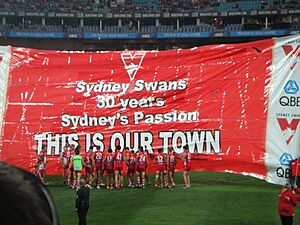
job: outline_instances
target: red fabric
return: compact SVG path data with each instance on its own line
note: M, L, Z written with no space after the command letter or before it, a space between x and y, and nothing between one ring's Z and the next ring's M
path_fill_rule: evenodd
M292 172L292 176L300 176L300 164L299 160L295 159L297 160L293 160L291 163Z
M298 194L300 194L300 187L296 187L295 190L294 190L298 197Z
M298 200L296 194L295 194L289 189L282 188L279 193L278 207L278 211L279 215L286 216L294 216L295 212L294 213L294 208L296 205Z
M273 41L271 39L250 43L222 45L212 45L191 49L156 52L146 52L144 58L137 58L141 51L130 51L130 57L123 61L124 52L100 52L94 53L49 51L12 47L5 107L2 126L0 159L31 171L39 145L36 136L41 135L41 139L47 146L47 174L61 174L61 167L59 157L61 149L67 144L80 144L84 152L93 144L105 149L111 144L111 136L119 132L122 133L117 137L123 137L121 144L137 148L138 139L146 132L151 132L152 136L147 139L153 149L166 148L176 144L179 146L185 144L171 138L164 142L167 146L162 146L162 132L171 131L171 136L176 132L190 133L189 138L197 142L191 150L193 161L193 170L198 171L206 170L223 172L250 173L266 177L266 169L264 165L267 110L268 106L268 93L271 75ZM198 112L198 121L180 121L148 123L144 119L135 124L133 114L139 112L149 115L161 115L174 112ZM88 84L96 84L100 82L115 84L131 84L125 93L115 92L98 93L92 92L88 97L81 92L76 91L76 84L83 81ZM62 126L62 114L81 117L85 114L90 116L116 118L114 126L109 126L105 119L98 122L107 125L72 127L68 125ZM98 107L97 96L109 95L115 98L115 107L109 108ZM151 90L157 83L149 82L162 82L161 88L167 82L178 82L177 89L171 87L166 90ZM137 107L120 108L120 98L135 100L140 103ZM149 90L133 91L137 80L148 84ZM215 152L210 141L218 134L221 136L218 142L219 152ZM139 101L145 99L163 99L163 105L158 101L151 101L151 104ZM149 174L155 170L155 166L149 164ZM183 171L183 163L179 162L177 168ZM123 120L128 115L128 124ZM186 87L182 88L182 82L186 82ZM181 149L174 152L180 155ZM92 136L97 132L99 136ZM202 138L199 142L195 138Z

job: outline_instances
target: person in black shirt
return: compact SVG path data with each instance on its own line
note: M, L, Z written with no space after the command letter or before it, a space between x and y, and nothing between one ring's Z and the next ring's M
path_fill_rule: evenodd
M79 220L79 225L86 225L86 218L89 207L90 192L90 188L86 185L84 180L81 180L81 186L78 190L76 195L75 210L77 212Z

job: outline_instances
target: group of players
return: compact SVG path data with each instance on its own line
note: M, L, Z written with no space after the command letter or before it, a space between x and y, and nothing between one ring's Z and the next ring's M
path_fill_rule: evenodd
M106 154L97 147L91 146L88 152L83 156L80 155L80 146L69 145L71 146L65 146L61 152L60 159L62 165L64 182L69 187L78 189L83 169L85 169L87 185L91 186L95 180L97 189L99 189L106 186L107 189L120 188L124 188L124 183L123 178L126 173L128 181L128 187L144 188L151 183L150 182L147 174L147 170L152 157L155 165L155 173L154 188L175 186L174 175L177 163L177 159L182 158L184 166L183 176L185 189L191 187L190 182L189 172L191 169L191 155L188 149L188 145L184 146L184 151L182 155L177 155L172 148L169 148L167 154L163 153L163 149L161 148L155 153L151 155L141 146L139 147L137 152L126 147L122 150L120 146L116 146L114 151L109 147ZM37 171L44 171L45 167L45 161L43 156L46 151L42 149L39 158L37 166ZM38 172L37 174L43 182L44 180L44 172ZM103 183L104 175L106 175L106 185ZM126 163L126 167L122 166Z

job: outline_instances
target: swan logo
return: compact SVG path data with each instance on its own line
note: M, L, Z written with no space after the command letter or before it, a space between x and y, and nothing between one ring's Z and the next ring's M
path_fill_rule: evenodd
M128 75L130 79L130 81L134 80L138 70L140 69L141 65L146 54L146 51L126 51L121 53L121 57Z
M285 138L286 143L289 144L294 136L296 132L300 119L292 119L290 123L288 121L286 118L277 118L277 120L279 124L281 130L284 138Z

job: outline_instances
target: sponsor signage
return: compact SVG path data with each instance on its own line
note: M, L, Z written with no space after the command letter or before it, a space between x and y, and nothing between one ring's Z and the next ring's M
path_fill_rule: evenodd
M269 102L268 115L267 140L266 145L266 156L268 168L268 172L267 179L271 180L275 183L285 183L289 178L291 173L290 164L291 160L298 158L300 155L299 147L300 143L299 133L300 115L299 106L300 108L300 100L299 89L300 79L298 75L300 73L299 60L299 36L288 37L275 39L275 45L273 49L273 62L272 77L271 81ZM269 164L268 162L278 159L277 163Z
M8 33L10 37L14 37L31 38L63 38L65 37L65 33L63 32L10 32L12 31L8 32Z
M129 39L133 38L137 38L138 37L138 33L110 33L104 32L101 32L97 33L84 33L83 38L103 38L103 39L107 38L108 39L112 38L119 39L125 39L129 38Z

